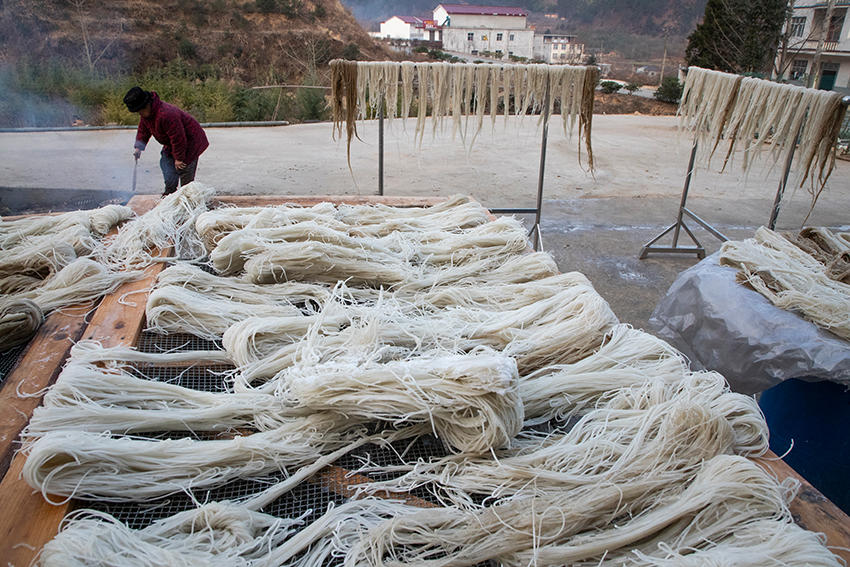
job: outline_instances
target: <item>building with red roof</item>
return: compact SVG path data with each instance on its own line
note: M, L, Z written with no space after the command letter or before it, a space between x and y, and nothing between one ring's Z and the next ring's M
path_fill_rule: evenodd
M531 59L533 55L534 30L527 26L527 10L518 7L502 6L448 4L440 4L433 10L433 19L442 29L443 46L446 51L464 53L474 56L501 59L510 57Z

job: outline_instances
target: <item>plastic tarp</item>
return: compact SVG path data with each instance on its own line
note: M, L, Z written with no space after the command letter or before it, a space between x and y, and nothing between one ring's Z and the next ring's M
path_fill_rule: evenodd
M718 371L725 376L734 391L749 394L761 392L787 379L796 378L812 381L828 380L850 387L850 343L793 313L777 308L762 295L736 281L737 269L719 265L719 252L680 274L653 312L650 323L662 337L689 357L694 368Z

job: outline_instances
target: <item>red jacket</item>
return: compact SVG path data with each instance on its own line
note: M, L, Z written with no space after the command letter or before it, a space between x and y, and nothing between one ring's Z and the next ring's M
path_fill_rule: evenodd
M170 156L177 161L181 161L188 164L196 160L209 145L204 131L196 119L189 114L175 106L161 101L156 92L152 92L151 108L152 112L150 118L141 118L138 128L135 145L139 150L144 150L152 134L163 147L162 153Z

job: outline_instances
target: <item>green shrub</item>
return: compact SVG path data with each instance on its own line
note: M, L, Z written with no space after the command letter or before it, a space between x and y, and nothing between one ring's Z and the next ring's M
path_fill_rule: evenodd
M632 94L641 88L640 87L637 83L632 82L627 84L624 88L626 88L624 89L630 93L628 94Z
M617 92L622 89L622 85L614 81L602 81L600 84L600 88L603 93L608 94L612 94Z
M674 103L678 103L682 94L683 87L676 77L664 77L661 84L657 89L653 96L660 101Z
M193 42L186 38L181 38L178 43L177 51L180 56L185 59L194 59L197 55L197 48Z
M306 88L299 88L296 94L297 108L297 118L304 121L309 120L325 120L327 117L328 106L322 89ZM303 83L304 86L314 86L318 81L313 77L306 77Z
M100 118L99 122L108 125L114 124L121 125L132 125L138 123L138 115L128 111L126 106L123 102L123 91L119 94L113 94L107 98L101 108Z
M278 4L277 0L255 0L255 6L256 10L262 13L275 13L278 9Z
M342 58L347 60L354 61L359 59L361 54L360 49L356 43L350 43L346 45L341 54Z

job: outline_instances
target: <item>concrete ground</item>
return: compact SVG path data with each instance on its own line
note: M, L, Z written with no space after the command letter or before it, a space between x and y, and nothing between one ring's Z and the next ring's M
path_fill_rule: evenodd
M562 270L579 270L587 275L623 321L645 329L651 311L679 272L698 261L694 256L657 255L641 261L637 257L642 245L675 221L691 144L689 135L677 132L675 117L621 116L594 116L593 148L596 165L593 175L586 170L587 156L583 148L579 162L576 132L570 139L555 116L549 130L542 229L544 248L553 254ZM534 117L522 120L498 118L494 130L488 118L470 150L476 120L471 118L464 143L448 121L433 135L429 120L420 148L414 138L415 119L393 122L387 130L385 157L385 194L425 196L469 193L489 207L534 207L536 194L541 133ZM200 159L197 179L230 194L375 194L377 186L377 129L375 123L357 125L360 138L351 144L351 171L346 162L346 142L332 139L331 123L296 126L209 129L210 148ZM129 198L133 167L131 130L32 133L0 133L0 212L14 212L31 205L58 209L80 203ZM736 161L725 174L717 172L717 163L696 170L688 206L732 239L746 238L768 220L781 169L763 161L744 174ZM840 161L808 224L847 228L850 223L850 162ZM139 164L137 193L161 192L157 145L153 141ZM784 202L778 229L799 229L809 209L809 196L801 188ZM694 231L710 253L721 243L698 226Z

